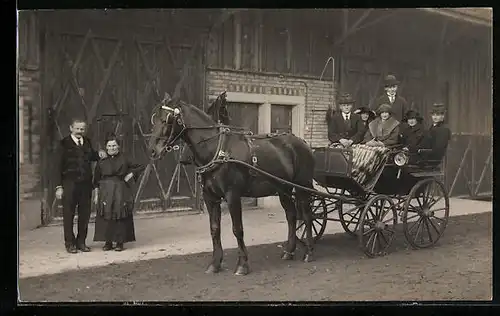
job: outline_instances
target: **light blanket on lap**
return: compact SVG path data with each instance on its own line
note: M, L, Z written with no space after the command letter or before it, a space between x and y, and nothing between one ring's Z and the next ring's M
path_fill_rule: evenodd
M385 164L389 154L389 149L385 147L373 147L360 144L358 145L353 145L352 147L353 151L352 178L363 187L366 187L377 173Z

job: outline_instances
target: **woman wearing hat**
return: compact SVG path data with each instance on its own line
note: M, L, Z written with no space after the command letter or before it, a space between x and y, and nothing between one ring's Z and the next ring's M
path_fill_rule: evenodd
M376 113L368 108L369 107L360 107L354 111L354 113L360 115L362 123L363 128L363 132L362 135L364 136L368 130L368 126L370 122L374 120L376 116Z
M435 160L441 160L445 156L448 144L451 137L451 131L444 122L445 118L445 108L444 104L440 103L435 103L431 111L432 125L429 129L426 134L425 147L431 150L429 152L425 152L421 154L422 159Z
M364 140L364 144L371 146L393 146L399 144L399 136L400 132L399 127L400 123L397 119L393 117L392 108L389 104L381 104L377 110L378 117L373 120L368 126L368 130L365 135Z
M401 125L401 142L405 148L407 148L411 152L416 152L423 146L425 133L422 123L423 119L419 114L419 113L413 110L410 110L406 112Z
M384 86L385 94L378 98L376 103L376 107L382 104L387 104L391 106L393 110L393 115L398 121L402 121L404 115L408 109L408 105L406 100L397 93L399 82L394 75L387 75L384 80Z

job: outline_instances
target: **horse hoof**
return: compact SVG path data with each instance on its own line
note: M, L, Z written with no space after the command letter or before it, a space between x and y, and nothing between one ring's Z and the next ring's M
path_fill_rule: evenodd
M206 269L205 273L208 274L214 274L220 272L221 268L220 267L216 267L216 266L212 264Z
M292 260L294 259L294 255L293 253L285 252L284 252L281 257L281 259L286 260Z
M314 261L314 258L312 254L306 254L304 257L303 261L307 263L310 262Z
M235 271L234 274L240 276L247 275L249 272L249 267L245 265L246 266L238 266Z

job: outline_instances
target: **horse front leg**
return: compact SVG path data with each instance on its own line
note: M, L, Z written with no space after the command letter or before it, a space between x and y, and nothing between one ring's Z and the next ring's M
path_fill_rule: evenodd
M312 235L312 226L313 218L311 208L310 198L310 194L306 192L297 193L297 210L302 213L303 218L305 223L306 236L305 240L306 252L303 259L304 262L309 262L314 261L313 250L314 252L314 243Z
M213 245L213 255L212 260L205 273L217 273L221 270L221 266L223 258L223 251L221 241L221 201L208 193L205 192L203 193L205 202L209 216L210 225L210 229Z
M232 222L233 233L237 241L238 247L238 259L236 267L234 273L236 275L247 275L250 271L248 261L248 254L244 240L244 234L242 218L242 214L241 195L231 192L227 194L226 198Z

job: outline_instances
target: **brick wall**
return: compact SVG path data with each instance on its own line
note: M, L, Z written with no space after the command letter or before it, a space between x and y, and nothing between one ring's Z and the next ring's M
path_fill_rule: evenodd
M39 71L35 68L29 69L20 69L19 74L19 136L23 138L19 140L19 154L23 156L19 160L19 180L20 200L35 198L39 198L41 189L40 184L41 180L40 173L40 97Z
M207 97L211 95L216 95L225 90L229 91L236 85L244 85L247 87L251 86L252 91L242 91L240 92L259 93L266 93L258 90L268 88L268 93L275 94L286 93L289 95L298 95L305 96L306 101L305 108L305 125L304 136L305 140L313 146L323 146L328 144L327 133L327 126L325 120L325 113L329 106L333 103L334 97L333 83L305 77L284 77L277 74L261 73L257 73L242 71L209 69L206 75L206 89Z

